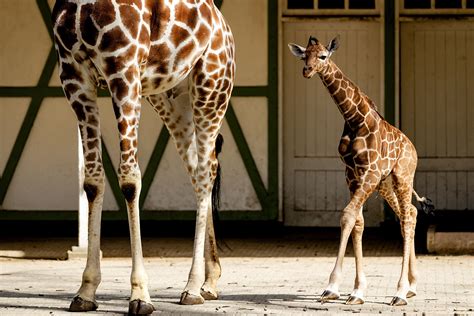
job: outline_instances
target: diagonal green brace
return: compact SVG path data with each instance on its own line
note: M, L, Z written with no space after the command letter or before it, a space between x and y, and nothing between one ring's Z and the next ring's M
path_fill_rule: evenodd
M243 162L252 184L263 210L267 209L269 205L267 198L268 193L267 192L255 162L252 155L249 147L239 122L235 113L231 101L229 104L225 117L230 128L232 134L237 146Z
M113 166L108 150L102 138L102 160L105 173L107 179L111 188L113 194L120 211L125 213L127 209L124 198L120 188L118 178Z
M43 100L44 96L35 95L37 96L33 96L18 134L8 159L0 182L0 204L2 206L10 184L24 149ZM54 48L52 46L38 83L39 88L47 86L55 67L56 55Z
M170 135L166 127L163 125L158 138L155 145L147 166L142 178L142 187L140 195L139 208L141 210L143 210L143 206L147 197L157 171L165 150L170 137Z

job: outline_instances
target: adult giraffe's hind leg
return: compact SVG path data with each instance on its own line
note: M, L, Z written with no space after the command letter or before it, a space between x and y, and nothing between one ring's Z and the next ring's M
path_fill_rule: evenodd
M81 286L70 304L69 310L73 312L91 311L99 308L96 299L96 290L101 280L100 263L100 225L105 183L105 179L101 155L101 138L98 107L96 103L97 96L95 86L84 68L85 66L77 63L73 58L63 52L60 61L60 76L65 94L77 118L82 142L85 165L83 187L88 199L88 245L86 266L83 273Z
M167 93L163 93L158 95L150 95L147 99L163 121L170 133L178 153L182 160L192 183L196 183L195 175L197 164L197 147L192 108L187 81L184 81ZM217 251L212 216L212 212L210 212L207 219L205 245L204 253L205 259L205 282L201 289L201 296L206 300L212 300L217 299L218 295L217 290L217 281L221 271Z
M210 298L217 296L216 282L220 275L220 267L217 257L217 253L213 233L210 228L212 224L212 192L217 172L218 164L215 148L217 136L225 114L232 89L234 72L233 51L233 43L223 43L231 38L217 37L212 41L216 41L201 59L196 65L191 75L191 82L190 91L192 100L197 153L197 166L193 180L193 185L197 201L196 225L192 264L187 284L181 296L180 304L201 304L205 301L201 293ZM217 57L219 52L211 48L216 47L222 50L221 57ZM214 255L210 254L214 250ZM221 59L225 56L226 60ZM216 63L219 58L220 62Z

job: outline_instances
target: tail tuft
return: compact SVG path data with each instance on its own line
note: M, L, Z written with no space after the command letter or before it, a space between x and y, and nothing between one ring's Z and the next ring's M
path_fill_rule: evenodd
M216 176L213 187L212 192L212 208L213 216L216 220L218 218L218 214L217 213L220 207L220 200L221 178L221 167L219 161L218 162ZM218 134L215 144L215 151L216 159L218 159L218 155L221 153L224 140L222 135Z
M414 193L415 197L420 204L422 210L425 214L433 216L435 215L434 209L435 211L435 207L431 199L424 197L420 197L413 189L413 195Z

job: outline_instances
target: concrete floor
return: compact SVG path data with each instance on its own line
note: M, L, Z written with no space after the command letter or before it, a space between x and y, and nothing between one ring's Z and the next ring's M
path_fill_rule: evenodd
M395 291L400 271L401 257L400 244L391 240L375 242L369 239L365 243L365 259L364 266L368 281L365 305L347 306L343 304L352 289L354 274L354 261L351 255L344 262L344 272L347 277L341 285L342 299L321 305L318 301L319 294L323 291L335 260L337 241L298 238L278 239L228 239L227 242L232 249L221 252L223 273L219 282L220 300L207 302L199 306L182 306L177 304L181 291L185 285L191 262L190 254L192 247L191 240L179 238L144 239L144 248L147 255L146 266L150 279L150 293L157 311L153 314L278 314L282 315L315 314L379 314L474 315L474 256L434 256L422 255L418 257L420 278L417 297L409 299L409 305L402 307L394 307L387 305ZM42 253L54 258L63 253L74 243L73 239L37 239L33 240L0 240L0 315L72 315L66 310L79 285L85 261L81 260L40 260L31 258ZM129 282L131 260L127 258L129 246L127 239L105 239L103 245L102 282L98 290L99 310L87 315L122 315L127 311L130 287Z

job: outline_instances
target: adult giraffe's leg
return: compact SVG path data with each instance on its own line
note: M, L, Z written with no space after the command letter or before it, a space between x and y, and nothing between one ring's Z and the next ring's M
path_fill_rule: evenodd
M69 311L87 311L96 310L98 306L95 297L97 288L101 280L100 263L100 227L105 181L101 155L101 138L98 107L96 103L96 89L85 69L71 58L66 58L64 54L60 60L60 76L67 99L76 115L81 136L85 164L84 187L88 201L88 246L86 266L82 276L82 284L70 305Z
M209 250L215 249L215 245L211 241L210 230L206 227L211 226L210 215L212 211L212 191L217 172L218 164L216 153L216 139L224 117L233 84L234 65L233 60L233 52L226 44L226 51L220 55L228 58L228 62L221 60L220 64L215 64L217 53L211 48L197 64L191 74L191 83L190 90L192 101L198 160L197 166L193 183L197 201L196 228L195 234L192 264L187 284L181 296L181 304L199 304L205 301L200 291L206 281L204 292L217 293L215 285L220 274L220 266L217 259L217 251L212 256ZM224 43L217 43L216 47L222 47ZM215 40L223 41L222 37ZM209 251L205 256L205 250ZM208 242L208 247L204 246Z
M373 182L369 183L364 183L363 181L364 177L363 176L354 190L349 203L343 211L340 219L341 231L340 243L337 257L335 265L329 279L329 283L326 289L322 294L320 299L323 303L325 301L339 298L339 287L342 277L342 266L348 240L356 224L357 219L366 200L375 189Z
M414 261L416 260L414 252L414 235L416 223L417 211L416 207L411 203L412 195L412 188L413 176L397 175L399 174L394 173L393 177L395 193L397 196L400 207L400 221L403 240L403 256L401 273L397 288L397 292L389 305L407 305L407 297L411 287L409 277L409 271L411 266L415 270ZM412 274L414 285L416 287L416 271L413 271ZM416 294L416 288L414 292ZM410 263L411 259L413 262Z
M148 278L144 266L141 239L139 216L139 197L141 189L141 174L138 163L137 157L138 135L138 127L141 109L141 104L140 100L141 88L139 70L137 66L131 66L125 69L119 74L115 74L112 80L108 79L109 86L112 98L114 110L118 125L120 145L119 183L124 196L126 200L128 215L130 234L132 258L131 289L131 294L129 306L129 314L149 314L153 312L154 308L152 304L148 290Z
M171 135L179 155L182 159L192 184L196 182L195 175L197 164L196 138L193 117L193 112L189 95L188 82L184 81L169 92L147 97L148 100L165 124ZM220 267L219 260L217 256L217 248L215 240L212 216L212 212L209 213L206 227L205 250L205 267L206 280L201 290L201 294L206 300L217 299L217 295L216 282L220 275Z

